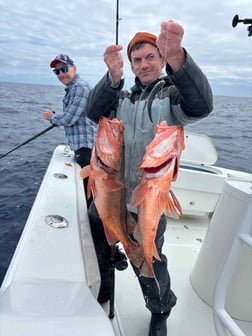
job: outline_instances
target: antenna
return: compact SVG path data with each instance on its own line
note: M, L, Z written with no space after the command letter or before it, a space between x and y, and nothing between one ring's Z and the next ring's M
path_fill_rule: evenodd
M236 14L233 18L232 22L232 26L235 27L236 27L238 23L243 22L245 24L249 24L250 26L249 25L247 29L248 31L248 36L252 36L252 18L239 19L239 16L237 15Z

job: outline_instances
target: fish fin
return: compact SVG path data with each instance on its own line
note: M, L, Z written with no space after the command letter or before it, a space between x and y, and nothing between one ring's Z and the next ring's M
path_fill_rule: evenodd
M140 244L141 242L141 234L139 224L137 223L134 230L133 235L134 239L137 240Z
M108 243L110 246L118 242L118 240L113 234L104 228L105 235Z
M91 183L92 182L88 181L87 190L87 197L88 199L91 198L92 194L92 188Z
M136 226L136 222L130 213L127 210L127 222L126 227L128 235L129 234L133 232Z
M122 182L115 180L115 178L111 176L107 176L107 177L103 179L104 184L103 182L104 190L107 192L114 192L122 189L125 188L124 184Z
M132 200L131 205L133 208L142 203L144 199L146 194L151 188L150 184L147 182L142 182L144 183L140 183L134 190L132 194Z
M153 268L150 267L146 261L145 259L139 269L140 271L140 276L142 276L150 278L154 278L154 275Z
M90 176L90 165L86 165L88 166L84 166L80 171L80 178L84 179ZM90 179L88 180L87 191L87 196L88 200L90 198L92 194L92 190L94 186L93 187L92 183Z
M170 190L170 196L172 197L174 204L180 215L181 215L183 214L182 209L179 202L176 197L172 190Z
M182 214L182 210L180 205L174 193L170 190L168 200L166 206L164 210L166 215L170 217L178 219Z
M90 165L86 165L88 166L84 166L80 171L80 177L83 179L87 178L88 176L89 178L90 172Z
M153 256L159 261L161 261L161 259L156 247L155 243L154 245L153 250Z

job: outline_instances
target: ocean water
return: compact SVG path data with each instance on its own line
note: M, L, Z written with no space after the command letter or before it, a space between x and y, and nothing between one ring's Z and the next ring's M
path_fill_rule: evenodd
M54 128L0 160L0 285L2 281L12 257L44 175L54 149L59 144L67 144L63 128ZM64 95L64 86L53 86L26 84L0 83L0 155L4 154L47 128L50 124L41 118L43 109L48 108L60 113L62 109L62 99ZM214 110L209 117L185 128L187 131L205 134L211 137L218 151L218 158L216 165L252 173L252 98L234 97L214 97Z

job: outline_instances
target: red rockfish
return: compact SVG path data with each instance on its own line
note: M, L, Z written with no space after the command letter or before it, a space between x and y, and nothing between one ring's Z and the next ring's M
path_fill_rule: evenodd
M134 236L143 248L145 260L141 268L141 274L145 276L156 277L153 273L153 257L160 261L159 253L156 248L155 241L156 234L160 218L163 213L171 217L178 218L182 213L180 205L171 189L171 182L176 180L178 172L180 159L181 154L184 148L184 132L182 127L176 126L168 126L166 121L162 121L156 128L156 133L154 138L151 143L147 146L145 154L142 161L139 166L142 171L141 183L134 189L132 197L132 207L137 207L138 217L138 222L134 232Z
M128 257L137 268L143 263L143 251L139 244L133 241L128 235L134 231L136 223L128 211L126 205L126 192L124 182L124 127L123 122L115 118L111 120L103 117L99 120L97 134L93 149L89 166L82 168L80 174L83 179L89 176L88 189L89 196L92 192L94 202L103 224L107 241L111 245L119 241L121 242Z

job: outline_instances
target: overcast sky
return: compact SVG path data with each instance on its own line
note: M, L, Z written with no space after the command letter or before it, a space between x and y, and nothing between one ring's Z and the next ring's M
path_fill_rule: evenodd
M59 84L56 77L48 66L50 62L58 53L68 53L76 63L79 74L93 86L101 77L106 70L102 55L107 46L115 43L116 37L116 0L10 0L0 0L0 44L1 50L0 73L0 81L46 84ZM133 83L133 79L125 52L128 42L137 31L148 31L159 35L161 21L172 19L182 24L185 30L183 45L207 75L211 84L215 95L242 96L252 97L252 36L248 37L247 25L240 22L236 28L232 28L232 19L236 13L241 18L252 18L252 0L166 0L119 0L119 42L124 48L125 71L126 87L130 87Z

